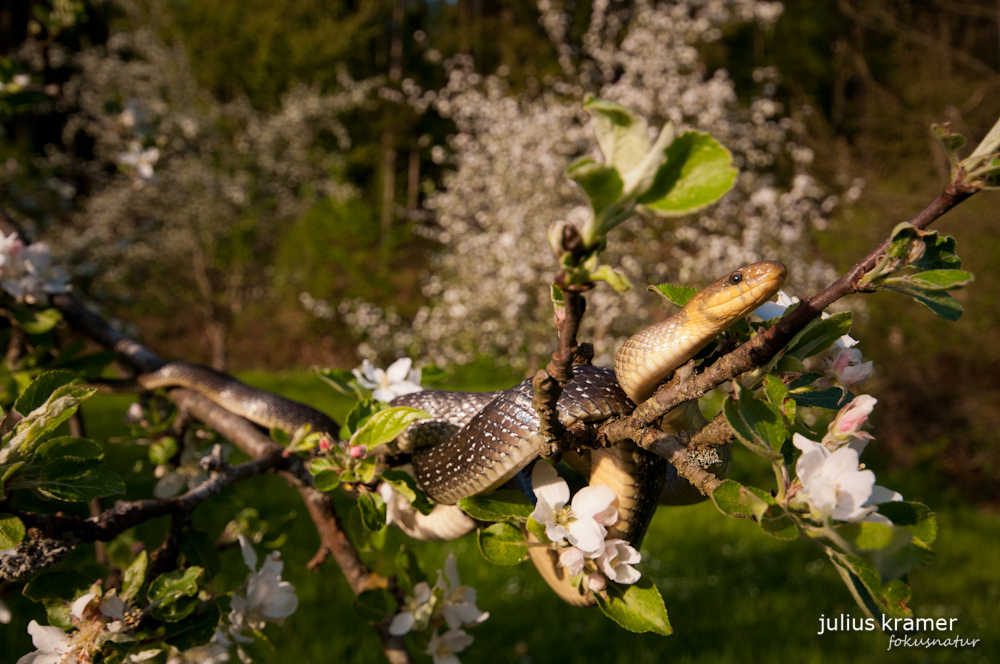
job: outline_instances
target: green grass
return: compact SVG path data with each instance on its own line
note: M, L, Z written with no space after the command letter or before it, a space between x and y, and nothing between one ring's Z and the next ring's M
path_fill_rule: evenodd
M789 544L766 537L749 521L725 519L711 504L660 510L649 530L640 567L661 589L675 633L669 637L630 634L610 622L598 610L567 607L554 597L528 562L513 568L492 567L479 556L473 536L448 544L404 542L417 553L431 579L450 551L457 555L463 581L479 591L479 607L492 613L487 623L470 631L477 640L460 658L468 662L712 662L782 661L787 662L995 662L999 653L995 621L1000 602L1000 517L931 495L920 496L937 511L940 533L932 566L912 573L913 597L910 604L917 616L958 617L956 635L981 639L976 648L887 649L889 638L879 632L817 634L820 616L862 615L832 567L819 550L802 541ZM269 521L295 515L281 549L285 563L285 577L297 587L301 608L281 626L269 626L266 632L273 650L260 641L250 647L256 662L382 662L374 632L356 615L351 592L332 561L315 574L304 569L319 541L296 493L278 477L266 476L239 484L195 512L194 525L214 536L241 507L253 506ZM309 374L244 374L246 381L303 400L341 418L349 405ZM10 593L5 598L15 611L15 622L0 631L0 664L12 663L31 648L24 627L32 617L44 623L43 609ZM85 412L91 435L100 440L121 432L120 417L129 402L127 398L94 397ZM235 588L247 574L237 550L223 551L221 570L216 580L219 589ZM132 535L151 549L158 545L167 520L163 519L136 528ZM449 387L485 387L497 377L478 371L457 376ZM128 476L133 470L137 457L111 445L109 455ZM364 556L380 572L391 573L391 556L367 552ZM392 530L382 550L392 555L406 539ZM83 547L62 565L80 565L93 551ZM753 467L754 457L737 449L737 465ZM345 497L336 500L346 518L351 503ZM131 488L137 496L150 490L149 483ZM880 474L880 482L894 487L891 476ZM498 381L510 385L518 376L505 376Z

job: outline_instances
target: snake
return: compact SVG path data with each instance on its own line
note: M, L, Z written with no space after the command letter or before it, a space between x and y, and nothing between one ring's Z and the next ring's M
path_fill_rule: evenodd
M436 504L430 515L423 515L397 501L386 506L404 532L419 539L457 539L479 525L455 505L463 498L490 492L506 484L537 460L544 446L537 413L532 405L534 392L530 378L509 389L484 393L427 390L397 397L390 405L414 407L427 412L447 435L444 440L412 450L409 467L419 486ZM557 402L558 418L563 427L592 427L616 417L627 416L666 379L717 338L722 332L773 296L783 283L788 270L778 261L765 261L734 270L697 293L672 316L631 336L617 352L614 369L585 365L576 365ZM591 486L602 485L612 488L619 520L608 529L608 537L622 538L638 549L658 504L685 504L701 498L668 462L628 441L610 447L565 454L565 460L582 474ZM138 375L135 380L145 390L183 386L200 393L225 408L260 425L295 432L303 423L335 435L340 428L333 420L313 408L246 385L229 376L195 364L173 361L155 372ZM552 589L568 603L586 607L597 602L592 592L580 592L564 574L551 547L528 546L528 554ZM668 432L690 427L701 418L695 401L665 416L660 427Z

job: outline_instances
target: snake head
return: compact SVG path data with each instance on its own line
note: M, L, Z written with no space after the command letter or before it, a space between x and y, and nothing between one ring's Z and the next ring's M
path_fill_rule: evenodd
M740 268L721 278L698 293L689 304L704 316L720 322L726 321L733 322L747 315L766 301L780 289L787 275L787 268L779 261L765 261Z

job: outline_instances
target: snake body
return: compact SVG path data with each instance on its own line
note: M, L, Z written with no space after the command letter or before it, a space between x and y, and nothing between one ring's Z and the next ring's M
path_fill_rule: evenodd
M452 504L464 497L495 490L539 457L541 446L538 417L532 406L533 390L529 379L512 388L492 393L421 392L397 398L392 404L419 408L461 430L448 440L413 452L413 472L422 489L438 504L430 516L410 515L412 523L401 524L409 534L424 539L450 539L466 533L476 524ZM579 365L556 405L563 426L591 425L628 413L652 394L657 385L734 323L772 296L782 284L787 270L780 262L763 262L734 271L698 293L673 316L632 336L617 353L614 370ZM590 450L589 482L613 488L620 521L609 529L609 537L619 537L639 546L661 496L677 503L691 502L691 487L663 460L627 442L613 448ZM198 365L176 362L136 379L145 389L180 386L196 390L227 409L261 425L293 431L307 422L315 429L335 433L340 429L333 420L312 408L245 385L227 376ZM589 594L582 595L563 577L550 549L531 547L529 553L552 588L570 603L584 605L595 602ZM683 428L684 417L699 415L690 409L673 416L675 421L665 425Z

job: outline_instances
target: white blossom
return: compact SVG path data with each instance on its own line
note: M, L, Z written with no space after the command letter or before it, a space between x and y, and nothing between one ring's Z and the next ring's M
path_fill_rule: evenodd
M414 596L405 598L404 609L394 616L389 627L389 633L398 636L405 635L415 628L419 630L426 628L434 609L433 596L430 586L427 582L419 582L413 586Z
M32 638L33 645L37 650L18 659L17 664L57 664L65 661L72 647L72 639L61 629L57 627L39 625L35 620L30 620L27 630Z
M0 624L9 624L12 618L12 614L10 609L6 603L2 600L0 600Z
M120 153L118 157L118 163L128 166L136 173L139 179L144 180L151 180L154 174L154 168L160 157L160 150L155 147L144 149L138 141L133 141L129 143L128 152Z
M364 360L361 367L351 370L362 387L372 390L372 397L377 401L389 402L396 397L420 391L424 388L420 387L421 370L412 368L412 360L408 358L402 358L392 363L386 370L376 367L368 360Z
M15 232L5 237L0 233L0 287L18 300L31 304L46 304L49 294L63 293L70 289L68 274L60 267L52 265L50 249L46 243L41 242L26 246L18 237Z
M584 572L585 564L585 557L583 552L579 549L575 547L568 547L559 553L559 565L567 570L570 577L574 577Z
M238 539L245 564L250 570L243 593L234 593L230 601L229 625L224 633L218 629L212 640L226 650L235 642L239 658L245 663L251 660L242 648L243 644L251 643L254 639L242 633L246 630L261 631L268 621L280 624L298 608L298 600L294 586L281 578L283 567L280 552L274 551L266 557L261 568L257 570L257 555L247 538L241 534ZM218 663L228 661L228 653L225 659L217 659Z
M796 465L796 473L802 486L801 496L809 506L814 517L820 520L832 519L851 522L866 520L878 507L872 501L873 496L881 501L901 499L900 495L880 487L875 491L875 475L871 470L860 470L858 451L848 445L832 452L822 444L811 441L796 432L793 437L793 444L803 452Z
M481 623L489 618L489 612L481 611L476 604L477 596L476 590L468 586L461 585L457 567L457 561L453 553L445 559L444 569L438 571L438 577L435 587L442 591L442 601L441 612L450 630L455 630L462 626L473 626Z
M426 653L432 656L434 664L460 664L460 660L455 655L473 643L474 637L460 629L452 629L442 635L436 632L431 636Z
M606 540L604 551L597 559L598 568L612 581L623 584L632 584L639 580L641 574L631 566L641 561L641 554L625 540L614 538Z
M546 536L553 542L560 542L563 538L586 554L598 555L603 549L607 531L605 526L612 525L617 521L617 511L611 504L616 497L612 489L602 485L585 487L574 495L570 507L565 507L570 498L568 484L559 477L555 469L551 464L540 462L535 464L532 474L532 487L538 502L530 517L546 527Z

